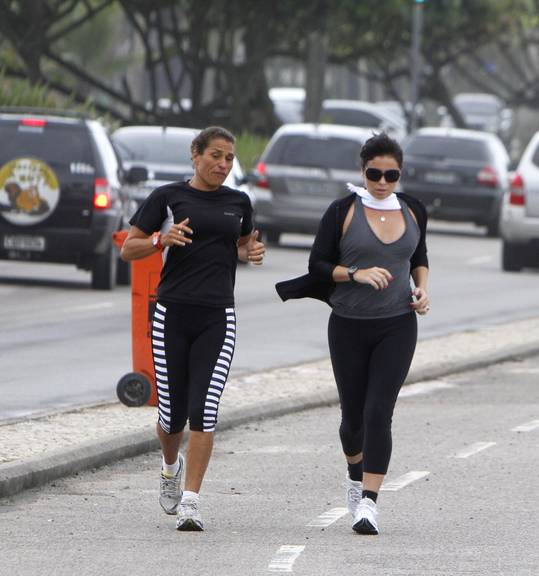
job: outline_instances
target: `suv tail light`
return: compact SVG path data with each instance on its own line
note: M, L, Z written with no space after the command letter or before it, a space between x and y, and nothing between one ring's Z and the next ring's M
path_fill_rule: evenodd
M111 189L107 179L100 178L95 179L94 200L93 202L94 208L101 210L107 209L111 207Z
M513 205L523 206L525 203L524 187L524 183L522 178L520 174L515 173L511 179L510 184L510 192L509 203Z
M491 166L487 166L481 169L477 175L477 182L482 185L492 187L496 187L498 183L498 177L495 169Z
M254 185L258 187L265 188L269 188L269 183L267 178L266 167L263 162L258 162L257 166L255 171L257 175L257 179L254 181Z
M20 122L21 125L31 127L43 127L46 125L46 121L44 119L36 118L23 118Z

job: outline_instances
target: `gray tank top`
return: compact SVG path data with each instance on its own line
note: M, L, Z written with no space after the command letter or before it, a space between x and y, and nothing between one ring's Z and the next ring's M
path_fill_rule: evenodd
M376 266L387 269L394 278L385 290L376 290L372 286L355 282L338 282L329 300L335 313L343 317L364 319L393 317L411 312L410 259L418 244L420 236L419 227L411 215L406 204L399 198L406 227L402 236L394 242L385 244L375 234L367 220L361 199L358 197L355 202L354 213L348 229L340 240L340 264L347 267L356 266L363 269Z

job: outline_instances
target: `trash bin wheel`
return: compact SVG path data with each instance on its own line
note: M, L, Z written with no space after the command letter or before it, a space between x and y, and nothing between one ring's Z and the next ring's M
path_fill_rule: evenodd
M133 372L124 375L118 382L116 391L120 401L127 406L134 407L138 407L147 403L151 395L151 384L145 376L139 373Z

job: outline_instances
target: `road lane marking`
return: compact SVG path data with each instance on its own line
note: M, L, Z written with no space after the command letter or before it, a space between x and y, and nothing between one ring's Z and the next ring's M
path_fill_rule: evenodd
M510 370L511 373L516 374L539 374L539 368L514 368Z
M399 393L399 398L408 397L422 394L426 394L445 389L454 388L457 386L451 383L439 380L431 380L429 381L425 381L414 384L408 385L402 388Z
M76 306L62 310L62 312L68 312L87 311L105 309L109 309L114 306L113 302L101 302L99 303L89 304Z
M496 442L478 442L471 445L456 453L453 457L462 459L467 458L478 453L495 445L496 445Z
M325 512L317 517L305 526L312 527L327 527L348 513L348 508L334 508Z
M399 477L394 480L388 482L384 482L381 488L382 491L397 491L408 485L413 482L425 477L431 473L428 471L411 471Z
M292 568L294 563L306 547L303 545L282 545L272 559L268 566L268 572L292 572Z
M526 423L518 426L512 429L511 431L516 432L527 432L535 430L535 429L539 428L539 420L533 420L531 421Z
M476 265L485 264L491 262L493 259L493 257L488 255L484 255L482 256L478 256L470 259L466 261L467 266L468 265Z

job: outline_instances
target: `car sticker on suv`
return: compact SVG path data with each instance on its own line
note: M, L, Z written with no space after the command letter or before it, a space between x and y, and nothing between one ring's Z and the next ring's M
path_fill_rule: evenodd
M29 157L22 157L11 160L0 168L0 214L10 223L18 225L31 225L45 220L55 209L59 201L60 189L58 178L52 169L43 161Z

